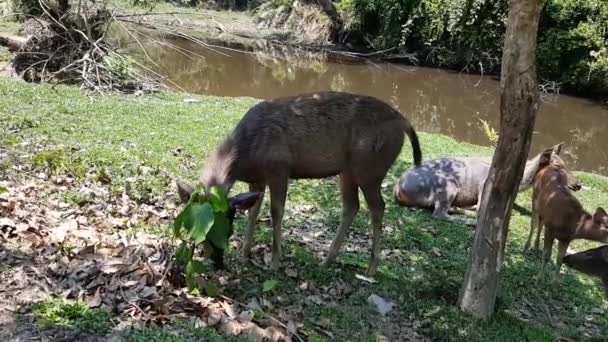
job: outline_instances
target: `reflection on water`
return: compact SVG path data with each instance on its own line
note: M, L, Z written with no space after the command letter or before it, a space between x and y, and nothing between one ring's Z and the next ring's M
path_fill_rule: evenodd
M273 53L248 53L224 50L214 51L200 47L185 41L171 41L181 47L195 52L201 56L192 58L176 50L165 47L149 48L148 53L159 65L159 71L166 75L180 87L192 93L223 96L248 96L263 99L324 90L346 91L375 96L388 102L409 116L418 131L443 133L461 141L484 145L490 144L481 127L480 119L486 120L496 128L499 110L498 81L492 78L461 74L443 70L388 64L351 64L328 62L319 57L313 58L305 52L282 51L276 47ZM591 101L562 95L544 102L536 123L531 154L562 141L567 142L565 158L572 169L608 174L608 135L602 134L608 130L608 110Z

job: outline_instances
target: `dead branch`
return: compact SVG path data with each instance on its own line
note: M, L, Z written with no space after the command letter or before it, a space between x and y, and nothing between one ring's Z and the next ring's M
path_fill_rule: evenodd
M21 49L24 44L25 44L26 40L26 39L19 37L16 36L0 35L0 46L4 46L8 48L10 52L15 52Z

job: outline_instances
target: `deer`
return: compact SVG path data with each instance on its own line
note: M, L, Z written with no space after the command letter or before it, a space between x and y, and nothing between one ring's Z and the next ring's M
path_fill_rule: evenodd
M385 204L381 194L381 184L388 171L400 153L407 133L412 147L414 164L419 166L422 156L417 134L407 118L388 104L374 97L341 92L326 91L272 99L260 102L248 110L229 136L222 142L206 161L199 182L206 188L218 185L227 195L237 180L249 184L249 193L238 194L242 201L231 199L231 207L248 211L248 222L242 250L245 257L250 257L258 215L262 204L266 187L270 193L271 224L273 232L271 270L280 268L283 213L290 179L313 179L326 178L338 175L342 206L341 217L337 231L322 265L326 266L334 262L353 220L359 209L358 189L362 191L370 213L372 236L372 248L367 274L374 275L380 260L382 227ZM193 188L181 181L178 185L178 192L182 201L187 201Z
M533 183L532 206L532 215L529 235L523 252L527 251L534 231L538 231L536 245L539 239L540 231L544 226L543 259L541 269L538 275L538 280L544 275L545 266L551 257L554 240L558 240L556 264L556 271L553 281L558 283L562 261L571 242L576 239L583 239L605 243L608 242L608 215L603 208L598 207L593 215L584 209L580 202L569 188L568 185L574 177L562 164L551 159L552 150L548 149L542 153L539 165L540 169L534 178Z
M433 210L432 217L441 220L475 226L476 220L470 216L476 217L484 185L489 173L491 161L476 157L457 157L432 159L414 167L401 175L393 190L394 199L399 206L420 208ZM526 163L524 173L518 191L522 192L528 190L532 185L533 178L538 171L541 153ZM552 147L551 159L563 163L559 155L564 144L563 142ZM575 178L569 185L574 191L581 188ZM459 213L468 216L468 218L449 215L453 213Z
M598 277L602 280L605 294L608 296L608 245L604 245L599 247L598 247L574 254L567 255L563 259L564 264L569 267L585 274Z

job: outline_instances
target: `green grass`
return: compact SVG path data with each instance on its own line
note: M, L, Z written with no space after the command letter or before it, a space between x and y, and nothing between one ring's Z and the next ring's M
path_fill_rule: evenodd
M12 20L8 20L8 18L0 18L0 32L4 33L15 34L18 32L20 27L20 23L16 21Z
M103 336L109 332L112 327L110 314L106 311L99 309L90 309L86 304L78 302L68 302L57 299L52 299L36 306L33 311L36 323L38 327L43 329L54 328L59 328L71 330L77 330L83 333L92 334Z
M140 330L134 330L125 335L125 342L146 342L150 341L159 342L195 342L199 341L218 342L222 342L226 340L211 328L203 329L189 328L187 332L175 333L168 332L159 328L147 328Z
M557 334L574 339L583 339L583 334L576 329L587 324L587 317L592 317L604 336L608 336L608 320L606 315L595 315L593 309L608 305L596 281L564 267L561 286L552 286L546 278L536 285L533 280L540 268L540 256L521 254L529 226L530 192L519 194L511 224L495 317L488 321L477 321L462 314L455 305L472 243L473 231L470 227L435 221L427 211L399 209L391 199L391 189L398 176L411 165L411 149L408 144L386 178L387 187L383 192L386 202L384 248L401 250L401 256L384 259L379 268L378 283L366 284L354 279L355 273L365 272L369 253L341 252L338 266L322 269L318 255L296 240L285 241L286 260L300 273L297 281L281 273L260 275L253 270L243 270L240 287L227 289L227 294L247 304L253 295L261 295L261 283L271 278L279 282L269 295L289 298L285 306L301 307L298 318L305 324L301 331L322 341L314 324L325 318L332 320L331 332L336 340L372 341L416 322L426 322L420 332L434 340L491 341L553 341ZM18 82L0 81L0 123L5 137L0 143L10 149L29 149L22 142L35 142L60 153L46 155L38 167L63 172L71 170L78 176L89 177L100 169L112 179L112 187L123 188L134 182L144 194L161 190L167 186L166 176L170 175L189 180L196 179L205 158L256 100L247 98L198 97L199 103L184 103L184 95L168 93L138 97L118 95L103 97L83 95L74 88L31 85ZM285 230L310 224L323 225L332 237L339 221L340 201L335 179L291 182L286 211ZM420 139L425 159L442 156L491 156L492 149L458 142L445 136L420 133ZM353 286L353 293L338 298L335 305L305 305L299 286L303 279L311 281L318 287L329 286L340 280ZM579 180L592 189L579 192L578 196L588 210L608 204L608 179L597 175L578 173ZM397 303L396 315L382 320L366 301L372 292ZM362 208L354 223L352 234L368 239L367 210L362 200ZM270 242L268 223L262 223L256 235L259 242ZM576 241L571 246L577 250L593 247L592 243ZM246 220L239 218L236 223L237 234L242 234ZM229 251L228 265L238 263L235 251ZM522 314L526 320L514 319L513 312ZM238 184L234 191L243 191L244 185ZM261 216L268 216L267 202ZM432 253L433 247L440 251L440 257ZM178 147L184 152L175 154Z

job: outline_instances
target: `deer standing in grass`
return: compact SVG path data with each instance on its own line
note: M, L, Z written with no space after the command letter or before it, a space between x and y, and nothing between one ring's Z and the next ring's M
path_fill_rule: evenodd
M542 153L539 171L534 179L533 192L532 215L530 231L524 250L525 252L529 248L533 233L537 230L536 246L538 246L540 231L544 225L545 230L543 252L543 262L539 276L539 280L544 273L545 265L551 257L554 240L558 239L558 249L556 261L557 268L554 281L558 283L561 264L571 240L584 239L601 242L608 242L608 215L604 209L598 207L593 215L587 212L579 201L568 187L574 177L571 173L567 171L562 163L551 160L551 148Z
M248 183L251 194L258 199L246 205L249 209L247 230L243 247L244 255L248 257L253 243L254 231L266 187L270 190L273 235L271 268L276 269L280 266L282 237L281 226L289 179L322 178L339 175L342 201L342 212L339 227L323 264L334 262L342 243L359 208L358 189L362 190L370 212L373 233L371 256L367 272L371 275L375 273L380 259L382 222L385 204L381 195L381 183L402 149L406 132L413 147L414 164L419 165L421 160L421 152L416 132L407 119L389 105L375 98L339 92L322 92L265 101L254 106L247 112L231 134L217 149L207 161L200 180L205 187L220 186L227 194L236 180ZM183 200L189 198L193 188L181 183L178 189Z

